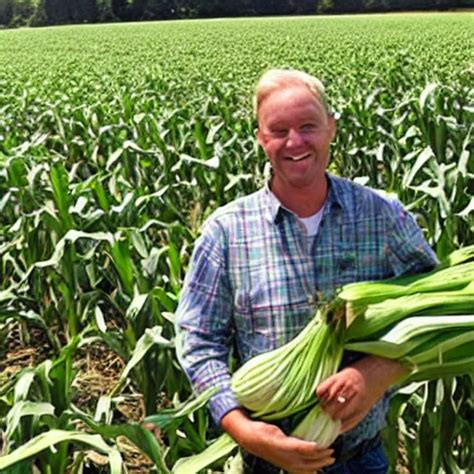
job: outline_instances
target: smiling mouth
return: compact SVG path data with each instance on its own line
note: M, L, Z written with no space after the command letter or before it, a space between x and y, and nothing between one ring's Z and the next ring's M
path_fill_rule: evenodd
M310 157L310 153L305 153L307 154L296 156L287 156L286 159L292 161L300 161Z

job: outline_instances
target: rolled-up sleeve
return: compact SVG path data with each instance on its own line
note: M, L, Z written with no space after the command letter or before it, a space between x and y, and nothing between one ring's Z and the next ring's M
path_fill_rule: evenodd
M224 231L217 221L212 220L204 226L202 234L195 244L194 250L181 294L176 316L176 348L178 359L189 379L195 391L199 393L210 387L217 387L221 390L212 398L209 405L212 416L217 425L226 413L240 405L235 398L230 387L229 357L232 331L232 307L233 298L228 274L227 255L228 250Z
M392 225L388 240L390 263L396 276L406 274L414 274L432 270L439 262L435 254L426 241L420 228L411 213L405 210L398 201L392 201Z

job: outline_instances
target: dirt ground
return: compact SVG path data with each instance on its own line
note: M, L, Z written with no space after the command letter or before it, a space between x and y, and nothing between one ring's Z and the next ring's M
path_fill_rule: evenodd
M100 396L108 394L116 384L125 365L123 360L112 351L104 343L97 342L78 349L74 362L75 376L73 383L73 402L80 410L93 414ZM54 358L52 349L44 332L35 328L30 331L28 340L24 340L20 328L17 324L7 333L4 343L0 347L0 387L3 387L14 379L15 374L27 367L33 368L48 358ZM131 385L127 385L121 394L121 401L115 404L114 421L124 423L128 421L142 421L144 416L143 398ZM149 472L153 465L147 457L134 445L122 436L117 442L128 472L135 474ZM84 472L107 472L108 458L90 450L86 457L86 467ZM0 435L0 452L2 448L2 439Z

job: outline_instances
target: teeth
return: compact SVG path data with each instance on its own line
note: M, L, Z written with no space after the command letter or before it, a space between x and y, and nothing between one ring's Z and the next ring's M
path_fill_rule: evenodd
M307 157L310 154L303 154L305 155L295 156L289 156L288 158L294 161L298 161L303 159Z

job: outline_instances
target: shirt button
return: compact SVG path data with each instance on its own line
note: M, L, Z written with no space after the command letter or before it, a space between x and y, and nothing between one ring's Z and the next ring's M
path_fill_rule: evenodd
M315 299L313 295L310 295L308 298L308 303L310 306L314 305L315 301Z

